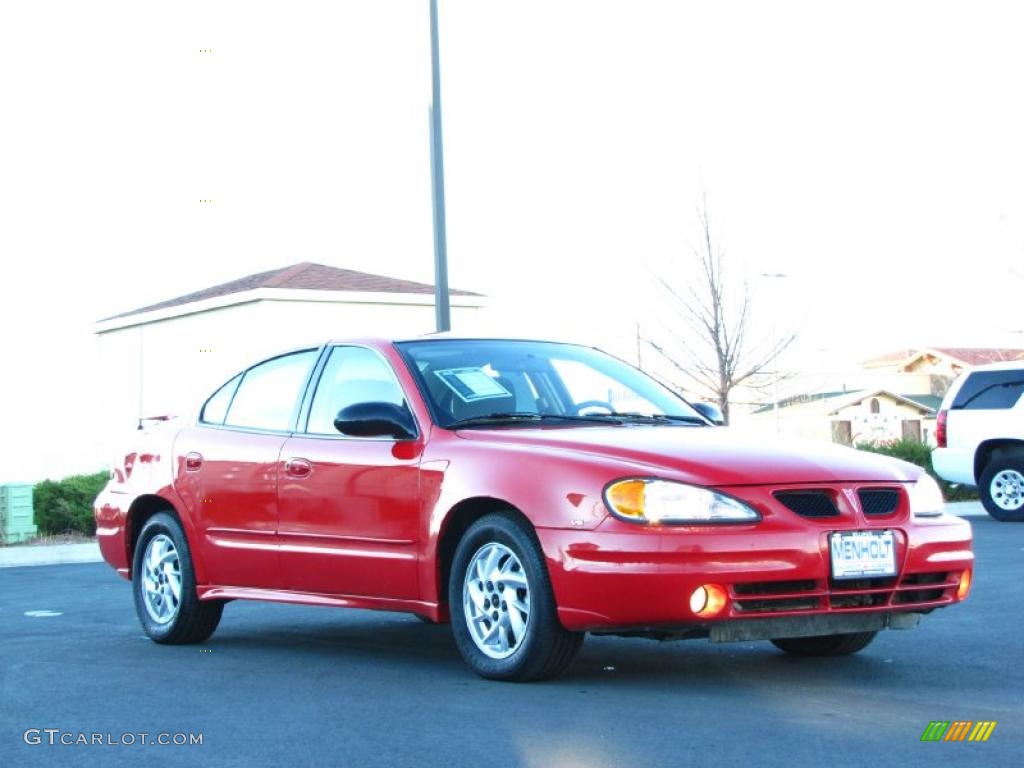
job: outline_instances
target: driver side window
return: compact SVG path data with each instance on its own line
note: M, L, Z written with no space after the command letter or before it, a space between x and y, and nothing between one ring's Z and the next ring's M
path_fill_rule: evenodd
M652 413L659 410L654 404L600 372L577 361L556 359L551 362L573 402L576 412L588 413L625 412Z
M366 348L338 346L332 350L320 377L312 403L306 429L307 433L339 436L333 422L339 411L351 405L367 402L386 402L405 407L404 395L389 364L375 352Z

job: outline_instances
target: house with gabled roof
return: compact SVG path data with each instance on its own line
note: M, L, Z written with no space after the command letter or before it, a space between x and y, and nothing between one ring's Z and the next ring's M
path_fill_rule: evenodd
M900 349L865 361L860 366L865 369L911 374L924 372L955 377L967 368L990 363L1024 360L1024 349L1014 348L945 347Z
M1024 349L931 347L897 350L862 362L857 368L844 372L834 386L797 394L757 408L748 418L750 426L757 431L850 444L863 442L908 439L934 444L935 418L944 394L954 379L963 371L975 365L1024 359Z
M140 417L188 413L198 400L244 366L282 350L335 338L421 334L435 330L433 285L303 261L277 269L255 273L169 299L117 313L95 323L103 381L100 423L113 430L103 441L116 444L117 435L138 425ZM469 290L450 290L451 317L453 330L473 331L486 298Z
M933 441L936 412L942 399L933 395L910 395L897 393L884 389L852 391L833 391L792 396L781 400L776 404L768 404L754 410L750 423L761 431L776 427L781 434L787 437L835 442L847 445L877 441L884 442L901 439L909 439L925 442Z

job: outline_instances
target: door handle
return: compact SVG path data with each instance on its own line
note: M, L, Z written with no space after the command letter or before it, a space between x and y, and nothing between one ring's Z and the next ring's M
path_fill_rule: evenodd
M312 471L312 464L307 460L303 458L290 458L285 463L285 470L287 475L294 478L305 478L311 475Z
M185 469L186 471L193 472L197 471L202 467L203 461L202 455L196 452L190 452L184 456Z

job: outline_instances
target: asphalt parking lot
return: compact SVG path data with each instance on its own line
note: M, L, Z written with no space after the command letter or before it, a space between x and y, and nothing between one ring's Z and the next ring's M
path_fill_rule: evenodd
M926 617L917 631L884 633L859 656L837 659L798 659L784 656L767 643L712 646L705 641L660 644L642 639L589 638L579 658L564 677L551 683L520 685L482 681L462 665L445 626L427 626L406 615L236 602L229 605L217 634L203 647L161 647L144 638L134 615L129 586L102 563L0 569L0 765L189 765L260 766L297 765L680 766L699 765L818 766L1019 765L1024 743L1024 527L974 518L978 567L970 602ZM202 734L202 745L82 744L25 744L25 730L49 728L127 740L123 734ZM931 720L994 720L999 723L986 743L921 743L922 732Z

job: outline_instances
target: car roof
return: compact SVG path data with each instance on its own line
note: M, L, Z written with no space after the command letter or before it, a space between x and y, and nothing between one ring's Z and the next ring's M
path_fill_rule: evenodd
M394 343L417 342L444 341L513 341L539 343L572 344L579 346L592 346L592 345L568 339L546 338L497 334L467 334L451 332L437 332L417 335L386 337L333 338L325 342L329 345L336 344L364 344L385 345Z

